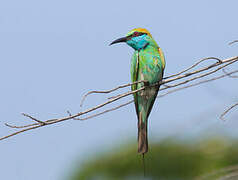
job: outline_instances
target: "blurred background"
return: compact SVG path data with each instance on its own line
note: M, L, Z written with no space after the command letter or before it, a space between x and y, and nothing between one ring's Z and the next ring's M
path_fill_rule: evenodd
M14 131L3 125L7 122L16 125L31 123L19 113L28 113L42 120L67 116L66 110L76 113L100 103L106 98L101 95L91 95L85 102L84 106L80 108L80 100L87 91L107 89L130 82L130 60L133 50L125 44L109 47L109 43L118 38L123 36L130 30L137 27L147 28L164 52L166 60L165 76L178 72L193 64L202 58L213 56L223 59L237 55L238 44L229 47L228 43L238 38L237 10L238 2L234 0L226 1L205 0L195 1L182 0L178 1L108 1L44 0L38 1L20 0L0 1L0 78L1 84L0 103L0 135L3 136ZM0 179L21 180L67 180L90 179L138 179L143 178L143 171L140 157L137 153L137 121L134 105L130 104L126 107L120 109L86 121L67 121L27 132L0 142ZM191 179L221 170L224 173L236 169L238 150L237 140L238 134L237 109L232 110L226 117L226 122L222 121L218 118L227 108L238 101L237 92L237 79L225 78L220 80L184 90L158 99L154 105L149 121L149 135L150 151L146 157L146 166L147 179ZM237 65L233 64L228 70L236 69Z

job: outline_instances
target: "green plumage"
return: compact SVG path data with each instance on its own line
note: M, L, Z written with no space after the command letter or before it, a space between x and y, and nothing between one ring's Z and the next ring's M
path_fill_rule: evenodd
M139 29L134 29L128 33L127 33L126 37L120 38L116 40L111 43L112 44L123 42L125 42L135 50L132 58L131 67L131 76L132 82L140 81L143 80L147 83L141 83L133 84L131 87L133 91L145 87L145 89L133 94L136 111L138 119L138 153L144 154L148 151L148 147L147 128L148 118L157 95L159 90L159 85L153 86L149 86L162 81L165 65L165 61L164 56L162 51L157 44L153 39L150 33L146 29L138 28Z
M149 81L146 83L139 83L132 86L132 90L136 90L142 87L147 85L151 85L162 80L164 68L163 62L160 57L159 48L155 46L148 45L145 49L136 50L132 58L131 69L131 74L132 82L143 80ZM155 86L153 87L146 87L146 89L135 94L134 95L134 99L138 121L138 153L146 153L148 150L147 127L148 118L155 100L160 86Z

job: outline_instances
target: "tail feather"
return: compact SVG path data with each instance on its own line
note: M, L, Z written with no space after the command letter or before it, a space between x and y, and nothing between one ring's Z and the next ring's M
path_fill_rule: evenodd
M139 115L138 126L138 153L143 154L148 152L148 145L147 130L147 118L143 121L142 115L141 111Z

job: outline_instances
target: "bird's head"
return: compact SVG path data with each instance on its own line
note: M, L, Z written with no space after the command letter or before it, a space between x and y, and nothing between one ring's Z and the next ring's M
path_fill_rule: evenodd
M150 44L151 43L155 43L151 35L148 30L141 28L136 28L127 33L125 37L120 38L112 42L110 45L118 43L125 42L130 46L136 50L139 50L144 48Z

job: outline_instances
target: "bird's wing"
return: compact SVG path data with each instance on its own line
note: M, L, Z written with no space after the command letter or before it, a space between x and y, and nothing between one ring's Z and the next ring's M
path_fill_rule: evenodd
M163 76L164 69L165 65L165 61L162 50L159 48L158 47L158 51L153 53L153 55L145 52L140 58L140 68L144 69L144 71L143 75L145 80L149 81L150 84L153 84L158 82L162 80ZM148 118L159 90L159 86L154 86L156 87L149 87L151 88L145 91L150 91L151 96L148 99L146 104L147 108L147 118ZM137 78L140 79L140 78L141 77Z
M165 64L165 60L163 52L161 48L159 46L158 50L161 61L162 69L164 72Z
M150 73L148 73L147 80L152 84L156 83L162 80L164 71L165 64L164 55L163 57L163 52L160 50L158 54L155 56L153 56L153 61L151 61L151 62L147 60L148 65L146 65L150 67L148 68L151 69ZM154 89L153 94L148 100L147 105L148 106L147 113L147 119L149 116L151 111L158 93L160 86L154 86L156 87L151 87L151 89ZM147 58L149 59L148 56ZM152 59L151 57L150 59Z
M131 64L131 77L132 83L138 81L139 65L139 54L136 50L132 57ZM139 119L139 115L138 102L137 93L135 93L133 94L134 98L134 101L136 112ZM134 84L131 86L131 90L133 91L138 89L138 84Z
M162 50L158 47L158 51L153 53L153 54L146 52L141 51L139 54L137 50L132 57L131 68L131 76L132 82L138 81L143 79L148 81L150 85L158 82L162 80L164 68L165 66L165 62ZM148 100L146 104L147 108L146 112L148 118L155 100L159 89L159 85L155 87L151 87L152 95ZM143 99L142 101L140 97L137 93L134 93L134 100L136 111L138 117L139 119L139 109L141 109ZM136 90L142 87L144 83L139 83L131 86L132 91ZM150 89L146 90L147 91Z

